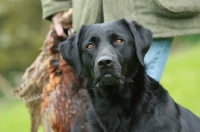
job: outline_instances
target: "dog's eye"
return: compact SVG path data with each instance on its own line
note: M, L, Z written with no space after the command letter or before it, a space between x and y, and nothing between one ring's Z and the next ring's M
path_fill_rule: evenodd
M94 45L92 43L88 43L87 45L87 49L94 49Z
M123 40L118 38L118 40L117 38L115 42L117 43L115 44L119 44L123 43Z

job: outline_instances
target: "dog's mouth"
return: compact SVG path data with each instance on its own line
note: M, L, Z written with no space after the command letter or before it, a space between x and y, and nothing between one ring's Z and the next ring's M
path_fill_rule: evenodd
M116 76L111 74L106 74L102 76L97 79L96 78L95 84L96 82L97 87L102 88L100 87L111 86L118 86L123 84L124 82L123 78L121 77Z

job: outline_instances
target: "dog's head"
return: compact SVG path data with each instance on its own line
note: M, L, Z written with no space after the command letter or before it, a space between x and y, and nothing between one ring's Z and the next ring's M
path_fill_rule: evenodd
M124 19L116 21L99 24L95 24L87 26L83 26L79 32L69 37L65 42L61 43L60 50L61 55L62 55L64 60L68 62L68 63L74 70L78 76L86 73L87 77L92 78L97 84L104 85L116 85L120 84L123 78L128 76L134 74L136 67L136 65L140 65L144 66L144 57L150 46L152 38L152 33L149 29L144 28L135 22L130 22Z

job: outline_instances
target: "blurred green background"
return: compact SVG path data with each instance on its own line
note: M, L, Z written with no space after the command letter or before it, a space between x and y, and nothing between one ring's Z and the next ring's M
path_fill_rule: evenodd
M46 21L42 20L42 16L41 4L39 0L0 0L0 132L28 132L30 128L30 118L24 102L20 99L13 97L12 90L22 82L21 77L26 68L32 63L40 52L40 48L42 45L49 28L50 23ZM164 72L161 80L161 84L167 89L176 102L187 108L193 112L200 117L200 46L200 33L199 35L185 36L175 38L171 52ZM39 131L42 131L41 127Z

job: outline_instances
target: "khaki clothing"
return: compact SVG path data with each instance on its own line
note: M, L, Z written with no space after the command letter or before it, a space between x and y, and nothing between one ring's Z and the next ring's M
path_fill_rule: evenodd
M200 0L42 0L43 12L43 19L50 19L52 15L58 12L66 10L73 7L73 26L76 31L83 25L85 25L116 20L123 18L136 21L145 27L150 29L154 33L154 38L169 37L184 35L195 34L200 33Z

